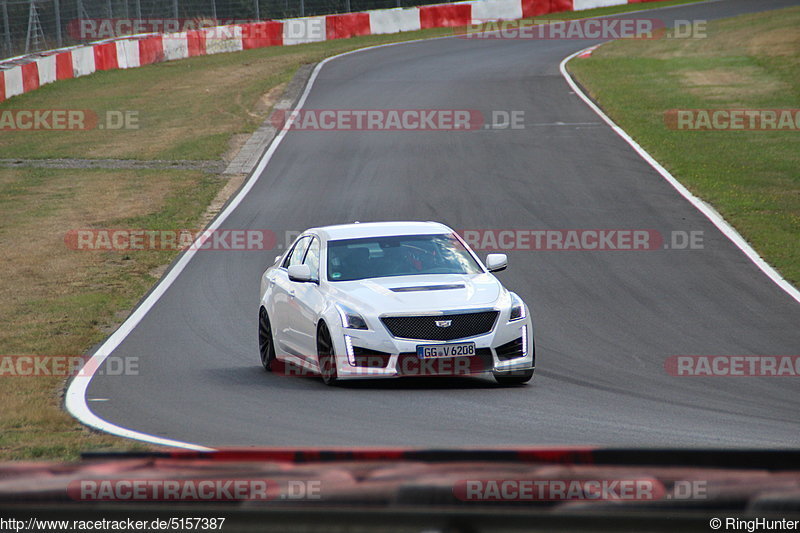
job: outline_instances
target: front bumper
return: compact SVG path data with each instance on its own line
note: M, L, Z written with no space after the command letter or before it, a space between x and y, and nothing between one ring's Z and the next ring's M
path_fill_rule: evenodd
M535 352L533 338L533 326L529 316L523 319L509 322L502 316L491 332L483 335L449 341L412 340L393 337L386 329L360 330L340 328L334 341L336 356L338 379L367 379L418 376L459 376L527 370L535 367ZM420 359L416 355L418 345L459 344L467 342L475 342L476 356ZM516 341L523 351L521 356L514 351L509 355L509 347Z

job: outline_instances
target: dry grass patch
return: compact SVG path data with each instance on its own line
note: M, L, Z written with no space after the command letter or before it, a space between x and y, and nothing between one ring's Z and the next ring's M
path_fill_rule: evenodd
M121 252L72 250L65 245L64 236L71 229L98 228L136 228L169 229L203 227L206 208L216 196L217 208L242 180L227 184L224 180L195 171L6 169L0 171L0 270L0 316L4 322L0 334L0 355L56 355L79 356L102 339L124 319L127 312L163 272L163 268L177 253L158 251ZM94 436L88 441L89 432L60 408L60 396L65 380L62 376L12 377L0 377L0 396L4 403L0 415L0 458L75 457L82 449L120 447L122 440L108 436ZM142 447L125 441L124 448Z
M753 55L761 54L773 57L785 57L790 61L798 62L799 58L797 52L800 47L800 32L795 28L788 28L782 27L759 33L749 37L748 48Z
M685 70L680 72L681 84L691 93L715 102L742 103L753 97L762 97L791 90L790 85L771 75L766 69L756 66L740 66L742 67L718 68L703 70Z

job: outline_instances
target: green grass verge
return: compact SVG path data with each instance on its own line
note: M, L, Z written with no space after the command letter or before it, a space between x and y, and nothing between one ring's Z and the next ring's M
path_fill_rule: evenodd
M693 131L668 129L663 112L670 109L745 109L800 108L800 8L796 8L739 17L710 23L706 38L616 41L600 48L589 58L575 59L568 64L569 70L611 117L691 191L711 204L744 236L765 259L797 286L800 280L800 131Z
M18 355L79 356L106 337L122 319L124 310L131 309L161 275L162 270L178 253L166 251L111 252L107 251L78 251L68 248L63 238L68 230L92 227L187 229L196 227L208 205L225 182L213 176L194 171L158 170L114 171L100 170L0 169L0 210L4 211L0 227L0 316L4 317L0 335L1 356ZM62 376L5 376L0 379L0 459L56 458L73 460L87 445L94 449L109 449L121 446L118 438L90 434L60 408L60 392L66 379ZM125 448L142 448L139 444L127 441Z

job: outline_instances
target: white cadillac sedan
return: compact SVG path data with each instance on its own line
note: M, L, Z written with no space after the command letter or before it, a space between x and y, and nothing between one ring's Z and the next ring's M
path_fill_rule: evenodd
M500 384L522 384L532 379L535 366L533 326L528 308L521 298L505 289L492 273L506 269L507 259L504 254L488 254L485 265L454 231L442 224L430 222L359 223L313 228L305 231L260 279L259 345L262 364L269 372L289 366L321 374L326 385L343 379L492 374Z

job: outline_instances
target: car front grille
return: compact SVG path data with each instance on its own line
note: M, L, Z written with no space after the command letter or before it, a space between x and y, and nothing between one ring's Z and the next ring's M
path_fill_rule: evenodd
M493 310L459 314L437 315L407 316L384 317L380 319L394 337L410 339L441 341L447 341L475 336L490 332L493 328L499 312ZM441 323L451 322L448 326L438 326L437 322Z
M519 338L499 346L495 350L500 361L505 361L521 357L524 355L523 350L523 340L521 336Z
M399 354L396 368L400 376L462 376L490 371L495 367L490 348L477 348L474 356L463 356L448 358L436 358L420 359L415 352L404 352Z

